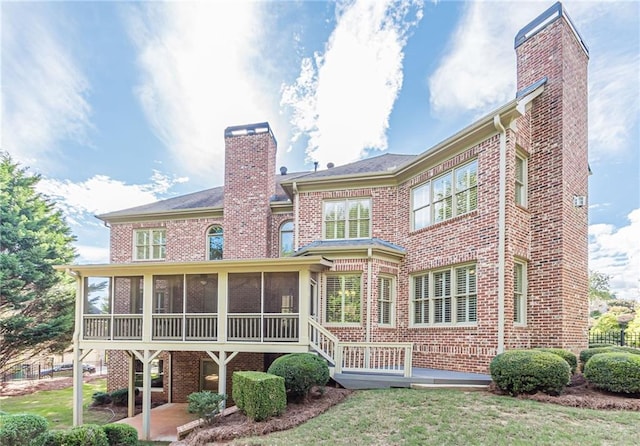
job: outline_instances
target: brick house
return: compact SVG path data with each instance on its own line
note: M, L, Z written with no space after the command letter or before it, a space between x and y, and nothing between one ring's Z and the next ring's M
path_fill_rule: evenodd
M267 122L226 128L224 186L99 216L111 229L111 264L60 266L78 278L75 348L77 363L91 349L109 349L108 389L142 387L144 396L145 431L148 435L151 393L170 401L185 402L188 394L205 388L230 394L230 374L235 370L264 370L276 355L289 352L314 351L328 359L335 376L350 371L397 373L410 378L413 367L486 373L491 359L502 350L552 345L577 351L587 345L587 73L588 49L559 2L522 29L516 37L517 85L516 98L419 155L386 154L345 165L309 172L276 172L276 140ZM76 374L75 423L81 423L80 381Z

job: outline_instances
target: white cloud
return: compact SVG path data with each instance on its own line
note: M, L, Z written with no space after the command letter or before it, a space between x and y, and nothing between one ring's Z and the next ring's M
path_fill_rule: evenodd
M100 264L109 263L109 248L99 247L84 245L78 245L77 243L75 247L78 254L78 259L76 263L81 264Z
M471 112L479 114L508 101L515 96L515 55L513 44L516 33L531 20L545 9L541 4L526 2L471 2L467 7L454 33L448 48L439 66L429 78L430 103L434 113L447 115L462 112Z
M122 8L129 32L138 52L138 63L140 71L140 83L135 92L154 131L182 166L192 175L210 180L224 171L224 149L223 130L228 126L255 122L270 121L278 115L277 104L271 103L264 84L259 63L263 23L261 9L268 4L241 2L160 2L132 5Z
M410 31L422 19L422 1L351 1L338 3L336 7L337 23L326 45L324 53L303 59L299 76L294 84L283 86L281 104L291 108L294 131L293 142L303 136L308 136L307 149L308 157L323 164L330 162L341 164L361 158L366 149L383 150L387 148L386 132L389 126L389 117L403 82L403 51Z
M89 83L70 50L70 24L46 7L33 8L31 3L2 4L2 148L10 152L15 160L33 166L46 163L62 141L72 141L87 142L87 132L91 127L91 107L87 101Z
M77 225L95 223L91 216L154 202L159 200L161 195L165 193L175 184L186 182L186 178L169 177L155 170L151 182L144 184L128 184L103 175L96 175L83 182L72 182L68 180L42 179L38 184L38 191L53 199L58 207L62 210L70 224Z
M609 224L597 224L589 226L589 268L594 271L610 275L610 288L619 298L628 299L640 299L640 209L635 209L628 216L629 224L621 228L617 228Z
M471 2L466 8L439 66L429 78L430 103L434 113L446 116L467 112L482 114L512 99L515 94L515 52L512 44L518 31L549 6L550 2ZM640 76L640 59L637 42L627 36L637 35L638 21L638 9L634 2L566 2L565 7L590 49L589 84L589 96L590 146L594 158L623 154L632 149L632 135L637 134L637 118L640 107L638 80ZM627 31L611 33L612 26Z

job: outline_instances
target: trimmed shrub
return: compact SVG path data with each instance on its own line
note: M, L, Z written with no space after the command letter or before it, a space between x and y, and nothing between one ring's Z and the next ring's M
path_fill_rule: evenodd
M633 354L640 355L640 349L633 348L624 346L609 346L607 347L599 347L591 348L581 351L579 356L580 356L581 369L584 370L586 364L592 356L602 353L620 352Z
M556 354L535 350L512 350L497 355L490 364L490 372L493 380L498 388L512 395L516 395L524 393L534 393L539 391L552 395L560 394L571 378L570 367L566 361Z
M128 406L128 388L123 388L119 389L113 391L109 394L113 404L117 406ZM140 391L136 387L135 392L135 396L138 396Z
M203 391L199 392L195 392L188 395L188 412L197 414L199 418L204 419L207 424L212 424L216 415L220 412L222 405L226 399L226 395L215 393L208 391Z
M577 368L578 363L577 358L575 354L567 350L558 348L537 348L533 350L544 351L555 354L561 357L569 364L570 368L571 374L574 374Z
M325 386L330 377L329 369L326 361L315 354L309 353L292 353L280 357L275 360L268 369L268 373L283 377L285 381L285 389L292 397L305 397L313 386Z
M107 436L101 426L90 424L78 426L68 430L60 431L49 431L45 436L42 446L109 446Z
M48 421L43 417L38 415L28 414L16 414L3 416L2 425L0 429L0 445L7 446L29 446L38 444L36 438L47 431L48 427Z
M112 399L110 394L106 392L95 392L92 396L93 404L94 406L105 405L111 403Z
M606 352L594 355L588 360L584 368L584 378L591 384L601 389L612 392L633 394L640 393L640 355L624 352Z
M106 435L110 446L134 446L138 445L138 433L136 429L130 425L117 423L109 424L101 426Z
M234 372L232 382L232 397L238 407L250 418L256 421L260 421L283 413L286 407L286 400L285 379L279 376L262 372L243 371L245 372Z

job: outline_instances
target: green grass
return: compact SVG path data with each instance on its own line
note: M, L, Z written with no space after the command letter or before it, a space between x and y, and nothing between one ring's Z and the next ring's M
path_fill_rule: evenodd
M466 392L454 390L432 390L388 389L357 392L343 403L297 428L260 437L239 439L233 444L288 445L470 445L603 445L637 445L639 436L640 413L628 411L605 411L573 408L502 396L491 395L483 392Z
M40 391L28 395L13 397L0 397L0 411L13 414L20 413L27 413L41 415L47 419L51 429L65 429L73 426L73 410L72 387L60 390ZM94 392L106 390L106 379L97 379L83 385L83 423L107 424L112 416L111 412L87 410L92 401L92 396Z

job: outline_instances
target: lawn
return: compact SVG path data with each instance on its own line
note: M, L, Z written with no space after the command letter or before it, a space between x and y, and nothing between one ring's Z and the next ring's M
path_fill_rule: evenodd
M466 392L454 390L433 390L387 389L381 390L358 391L343 403L314 419L294 429L254 438L237 440L234 444L287 445L297 444L314 445L476 445L571 445L575 444L588 445L614 444L619 445L637 445L640 437L640 413L629 411L601 411L572 408L480 392Z
M0 411L10 413L28 413L40 415L47 419L51 429L65 429L73 426L72 386L61 390L40 391L28 395L13 397L0 397ZM84 408L83 417L84 423L106 424L110 421L112 414L104 411L90 411L86 408L92 403L92 396L95 391L106 391L106 379L98 379L84 384L83 391L83 404Z

